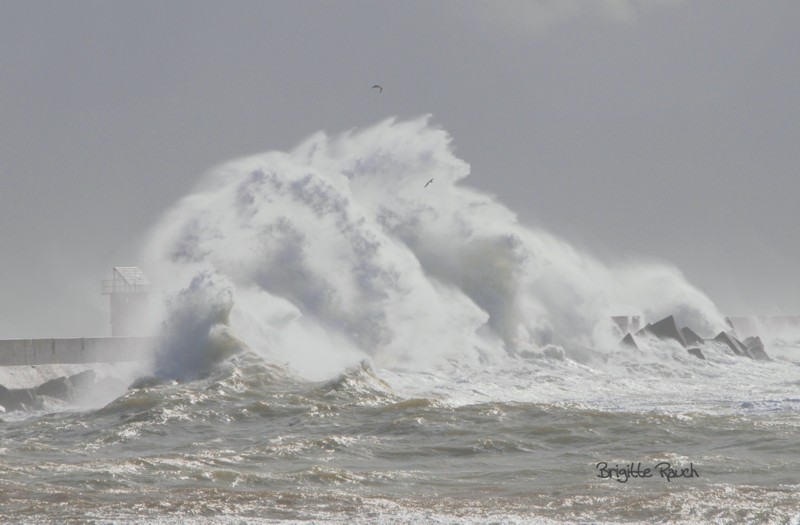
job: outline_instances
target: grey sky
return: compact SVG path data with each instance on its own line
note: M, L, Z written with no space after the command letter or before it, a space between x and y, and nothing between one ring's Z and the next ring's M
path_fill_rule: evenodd
M473 165L469 184L496 194L527 222L542 226L607 260L641 257L672 261L726 313L800 314L800 210L800 52L800 3L793 0L665 2L565 0L561 2L302 2L103 1L33 2L0 1L0 337L97 335L108 332L106 298L99 295L99 282L114 265L135 265L140 240L149 226L209 168L237 156L292 146L320 128L333 133L393 116L407 118L427 113L453 136L457 155ZM369 89L376 82L386 87L381 95Z

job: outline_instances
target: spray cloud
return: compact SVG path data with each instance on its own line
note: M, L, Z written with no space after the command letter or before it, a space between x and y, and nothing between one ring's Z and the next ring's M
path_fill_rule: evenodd
M609 266L546 232L520 225L515 215L494 198L462 184L470 167L452 154L449 135L424 117L408 121L386 120L370 128L330 137L318 132L290 152L271 152L230 162L212 171L195 192L179 201L156 226L146 247L147 268L157 283L169 283L175 291L225 287L229 301L211 301L223 315L199 316L221 322L199 324L226 326L254 350L310 376L327 375L366 356L385 366L425 367L443 359L476 362L557 344L569 355L572 349L601 351L616 343L609 326L612 314L643 315L652 319L671 314L703 333L722 328L723 319L710 300L670 266L649 264Z

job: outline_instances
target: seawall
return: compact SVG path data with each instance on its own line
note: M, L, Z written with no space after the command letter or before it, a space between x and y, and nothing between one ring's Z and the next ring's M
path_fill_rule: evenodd
M152 338L146 337L99 337L97 338L34 339L0 340L0 366L108 363L137 362L147 358Z
M126 387L131 376L144 369L149 359L153 339L149 337L98 337L94 338L28 339L0 340L0 392L4 389L34 389L50 381L59 380L90 371L97 381L122 382ZM12 409L7 399L2 399L0 404Z

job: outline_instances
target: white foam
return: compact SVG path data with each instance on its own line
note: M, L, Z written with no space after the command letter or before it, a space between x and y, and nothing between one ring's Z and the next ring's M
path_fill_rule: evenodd
M478 364L504 359L506 355L559 347L573 358L617 348L610 317L621 313L655 319L670 314L701 333L723 329L723 318L711 301L671 266L648 263L606 264L549 233L521 225L512 212L492 197L464 185L470 166L453 155L448 134L424 118L408 121L386 120L372 127L331 137L319 132L290 152L272 152L233 161L211 171L197 190L177 203L156 225L145 247L146 271L173 296L202 274L226 281L231 300L229 325L234 334L255 350L310 377L328 376L368 356L378 365L422 369L447 360Z

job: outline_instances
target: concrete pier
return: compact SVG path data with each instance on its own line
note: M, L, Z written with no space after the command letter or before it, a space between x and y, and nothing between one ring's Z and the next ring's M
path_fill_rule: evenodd
M101 385L105 391L121 386L126 387L133 378L144 371L149 360L153 339L148 337L101 337L93 338L0 340L0 412L41 410L45 405L44 399L54 398L69 402L75 401Z
M0 340L0 366L107 363L130 362L140 361L147 358L152 338L146 337L100 337L96 338L34 339Z

